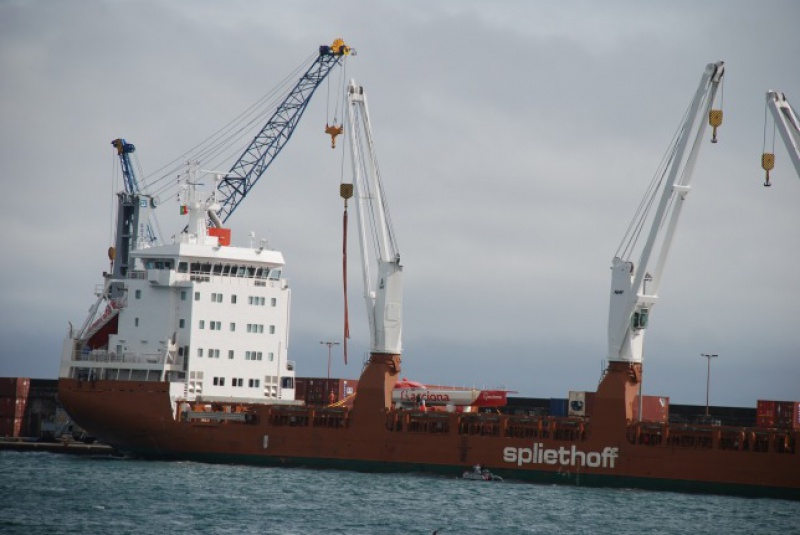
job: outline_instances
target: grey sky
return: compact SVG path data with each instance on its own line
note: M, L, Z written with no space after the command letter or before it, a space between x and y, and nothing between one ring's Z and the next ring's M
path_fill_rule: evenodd
M404 375L423 382L510 388L530 397L566 397L568 390L595 390L605 356L610 264L617 245L709 62L725 60L724 119L717 145L704 144L645 343L645 390L680 403L705 403L706 362L699 353L720 353L712 364L711 403L754 407L756 399L800 399L800 301L800 182L779 139L772 189L763 188L760 162L764 133L764 92L779 89L800 109L800 72L797 68L799 4L795 2L408 2L0 1L0 174L6 189L6 205L0 215L5 251L0 257L0 376L56 377L67 321L82 322L107 261L117 160L109 141L120 136L135 144L144 172L154 171L220 127L278 83L319 47L341 36L359 52L347 62L347 74L367 89L380 164L405 268ZM319 340L341 340L341 151L332 151L323 130L330 108L322 87L288 145L229 222L240 245L252 229L285 255L294 296L290 353L301 375L325 375L328 351ZM357 378L367 341L355 242L351 235L351 360L346 368L334 349L334 375ZM169 200L161 223L168 235L178 229L175 200Z

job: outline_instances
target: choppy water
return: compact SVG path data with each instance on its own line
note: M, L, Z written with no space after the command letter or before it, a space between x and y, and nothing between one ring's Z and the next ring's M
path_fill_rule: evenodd
M785 534L800 533L800 503L792 501L687 495L671 493L516 484L512 482L488 483L419 475L394 475L117 459L0 451L0 534L222 534L430 534L438 528L440 534L719 534Z

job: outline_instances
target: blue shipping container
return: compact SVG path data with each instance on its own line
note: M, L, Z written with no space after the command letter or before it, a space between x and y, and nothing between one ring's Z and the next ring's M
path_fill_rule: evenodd
M550 407L549 412L550 416L562 417L566 417L568 413L568 399L564 398L550 398Z

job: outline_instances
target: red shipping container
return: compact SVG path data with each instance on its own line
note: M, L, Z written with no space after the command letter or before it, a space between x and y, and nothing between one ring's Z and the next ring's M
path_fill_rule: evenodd
M27 398L0 397L0 417L17 418L23 418L25 411Z
M641 421L660 422L669 422L669 397L657 396L643 396L641 405L642 411L642 416ZM639 396L635 396L633 404L633 419L639 422Z
M757 427L769 428L800 429L800 402L790 401L758 400L757 405Z
M334 378L329 379L325 378L315 378L306 377L295 379L295 399L304 401L308 405L322 406L330 404L331 398L331 391L333 391L333 401L337 402L354 393L357 388L358 380Z
M776 402L768 400L757 400L757 427L769 428L775 426Z
M30 378L12 377L2 377L0 380L0 397L23 398L27 398L30 390Z
M16 418L0 417L0 437L19 438L22 424L22 418Z
M775 417L776 427L793 429L798 427L796 423L800 417L798 414L798 407L800 407L800 403L791 401L786 402L776 402L775 413Z

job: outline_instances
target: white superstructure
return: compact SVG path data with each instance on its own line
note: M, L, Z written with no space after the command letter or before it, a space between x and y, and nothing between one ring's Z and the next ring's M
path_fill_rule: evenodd
M169 381L172 398L194 401L294 402L294 363L287 359L290 303L290 288L282 273L283 255L260 244L242 248L227 245L230 235L228 229L207 229L206 214L215 210L214 194L203 200L190 180L181 198L182 208L189 216L189 224L176 243L139 249L131 252L130 268L122 278L104 273L105 282L81 330L70 329L62 355L61 376L86 380Z

